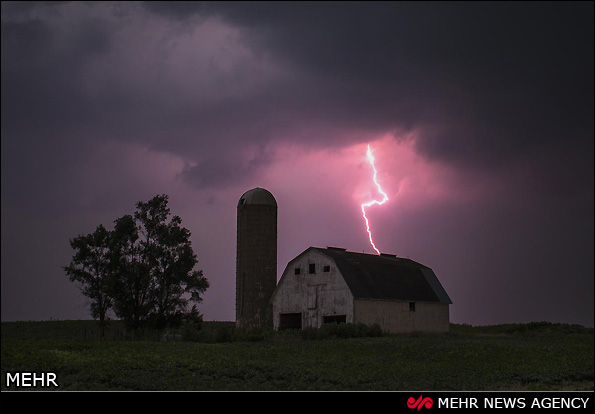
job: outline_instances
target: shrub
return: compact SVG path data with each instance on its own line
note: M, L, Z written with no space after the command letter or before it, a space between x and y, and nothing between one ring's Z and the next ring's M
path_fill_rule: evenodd
M235 341L242 342L258 342L270 339L275 335L275 331L271 328L263 327L256 327L252 328L236 328L234 332L234 337Z
M377 337L382 335L381 327L378 324L368 325L361 323L352 324L348 323L344 324L331 323L327 324L323 324L320 328L307 328L302 331L302 339L309 340L317 340L339 338L350 338L373 337Z

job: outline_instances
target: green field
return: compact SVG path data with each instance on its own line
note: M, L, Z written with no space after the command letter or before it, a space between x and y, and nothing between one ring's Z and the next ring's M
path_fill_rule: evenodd
M49 321L45 322L3 322L1 350L2 391L15 389L6 385L6 372L55 372L59 390L382 390L594 390L594 329L575 325L539 323L474 327L466 325L452 325L449 334L382 335L356 326L335 327L317 331L301 331L236 330L230 322L204 322L201 331L178 331L174 341L132 340L118 322L111 323L107 339L97 340L97 326L95 321Z

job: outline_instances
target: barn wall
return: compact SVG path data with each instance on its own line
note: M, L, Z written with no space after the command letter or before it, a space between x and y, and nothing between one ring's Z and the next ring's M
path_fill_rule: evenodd
M391 333L424 332L448 332L449 328L449 304L435 303L415 302L415 311L410 310L410 302L403 301L365 300L359 299L355 300L354 323L375 324L379 324L383 331Z
M353 297L344 280L340 274L333 260L315 251L308 251L290 263L283 273L272 299L273 315L273 324L275 329L279 329L280 313L302 313L302 328L312 327L317 328L321 326L325 316L336 315L346 315L346 323L353 323ZM309 274L310 263L315 265L315 274ZM295 274L295 268L300 268L300 275ZM324 272L324 266L329 266L329 272Z

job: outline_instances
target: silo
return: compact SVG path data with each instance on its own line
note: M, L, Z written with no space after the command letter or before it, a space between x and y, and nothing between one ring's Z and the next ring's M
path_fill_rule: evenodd
M262 188L255 188L243 194L238 202L237 211L237 245L236 268L236 326L241 328L263 326L272 326L272 311L269 303L277 281L277 204L273 195L268 191Z

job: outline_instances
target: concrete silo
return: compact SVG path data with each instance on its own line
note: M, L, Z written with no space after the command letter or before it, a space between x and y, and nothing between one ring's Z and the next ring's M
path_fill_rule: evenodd
M270 306L270 300L277 283L277 204L273 195L268 191L262 188L255 188L243 194L238 202L237 211L237 245L236 268L236 326L242 328L262 326L272 326L272 310Z

